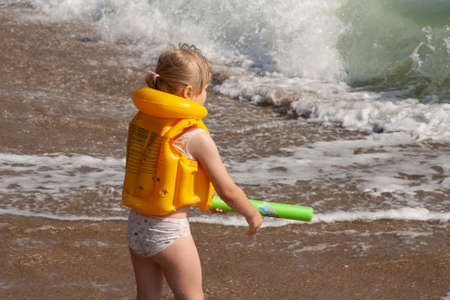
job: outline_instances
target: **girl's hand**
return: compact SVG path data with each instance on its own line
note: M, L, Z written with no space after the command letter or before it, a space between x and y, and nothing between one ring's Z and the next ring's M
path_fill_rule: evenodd
M262 216L258 213L252 216L253 217L246 218L249 228L247 232L247 236L251 237L255 235L259 230L262 224Z

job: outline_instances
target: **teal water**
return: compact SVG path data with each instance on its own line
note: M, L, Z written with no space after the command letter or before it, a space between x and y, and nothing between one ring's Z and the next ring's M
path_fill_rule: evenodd
M438 96L440 101L449 103L450 95L450 2L442 0L425 1L411 0L398 0L394 1L382 0L371 1L367 0L349 0L336 11L339 17L347 27L345 31L340 37L337 45L340 53L343 57L348 75L347 79L353 86L369 86L379 90L404 89L406 96L431 100Z

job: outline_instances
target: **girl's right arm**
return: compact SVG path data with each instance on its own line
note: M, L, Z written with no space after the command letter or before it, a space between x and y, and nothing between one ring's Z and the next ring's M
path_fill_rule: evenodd
M202 164L209 176L214 186L216 192L230 207L244 216L249 224L248 236L252 236L258 231L262 224L262 217L256 209L250 202L244 192L233 181L226 170L216 146L210 135L205 132L199 132L193 136L189 144L189 152Z

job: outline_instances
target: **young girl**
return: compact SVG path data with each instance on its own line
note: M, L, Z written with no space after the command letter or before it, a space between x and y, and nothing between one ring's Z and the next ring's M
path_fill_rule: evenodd
M193 239L191 235L188 221L189 205L179 207L168 213L148 214L131 209L128 222L127 237L132 263L134 268L137 287L137 299L160 299L164 277L177 299L203 299L201 266L198 253ZM262 223L262 217L248 200L244 192L232 181L223 164L216 146L209 134L200 126L195 126L184 131L173 139L172 146L179 151L191 161L197 161L201 168L205 171L213 185L216 193L232 208L244 216L248 224L247 236L252 236L258 231ZM194 101L203 106L207 97L206 90L211 78L210 67L205 57L194 46L182 45L177 48L169 48L160 55L155 72L150 71L145 80L150 88ZM132 157L129 132L127 148L127 173L132 163ZM140 132L139 129L130 127L130 131ZM157 180L159 185L160 178L152 177L153 181ZM138 186L138 188L145 190L147 186ZM185 199L173 199L174 202ZM174 197L183 197L182 194ZM126 198L128 193L124 192Z

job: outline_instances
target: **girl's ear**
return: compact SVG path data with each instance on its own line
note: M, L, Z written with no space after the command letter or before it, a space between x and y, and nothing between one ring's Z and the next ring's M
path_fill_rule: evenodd
M181 90L180 91L177 95L182 97L188 99L192 100L194 96L193 87L191 85L187 85L189 86L186 86Z

